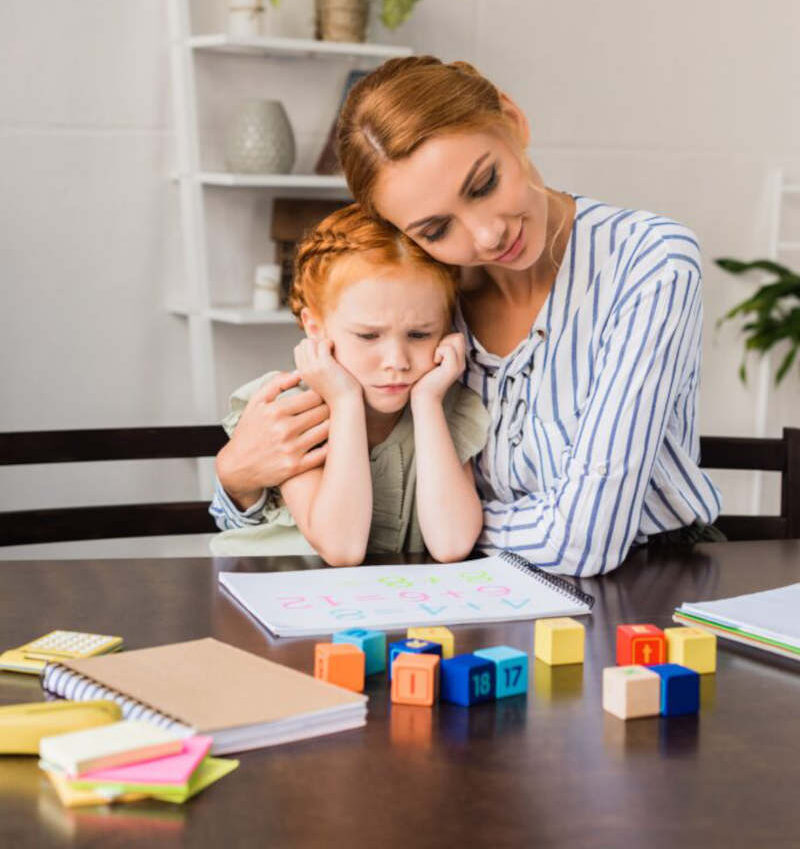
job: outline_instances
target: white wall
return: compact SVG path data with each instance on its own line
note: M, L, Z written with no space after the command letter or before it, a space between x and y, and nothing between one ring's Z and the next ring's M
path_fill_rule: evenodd
M0 52L5 58L0 100L0 260L4 283L0 330L0 430L190 423L196 421L191 406L187 330L184 320L164 311L164 293L176 291L181 272L177 192L168 179L173 161L166 5L162 0L63 0L43 4L6 0L0 5ZM695 228L704 249L706 327L702 405L702 432L740 435L753 433L756 366L748 389L736 379L741 343L734 326L714 332L715 319L756 285L718 273L711 260L724 254L752 258L765 254L764 194L767 171L778 164L800 181L800 52L800 7L792 0L741 3L635 0L548 3L513 0L420 0L411 20L394 34L373 23L370 40L412 44L417 51L471 61L518 101L533 123L532 157L550 184L615 203L663 212ZM299 141L298 169L308 170L324 140L349 63L206 58L198 66L204 163L219 163L221 131L237 99L252 94L283 99ZM0 508L195 496L194 463L177 461L52 470L6 469L0 472ZM244 296L253 262L270 259L268 200L259 192L212 190L207 211L215 229L214 266L219 299ZM224 327L215 330L220 408L227 390L261 370L287 366L296 330ZM770 433L800 422L800 378L795 370L771 396ZM271 27L296 36L310 33L312 0L283 0ZM720 474L729 513L749 510L750 477ZM222 19L223 0L195 2L195 31L212 31ZM800 241L800 199L786 218ZM774 486L766 499L775 508Z

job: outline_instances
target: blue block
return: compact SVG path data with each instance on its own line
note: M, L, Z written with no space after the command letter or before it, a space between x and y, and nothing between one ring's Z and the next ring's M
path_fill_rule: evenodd
M392 676L391 672L394 661L398 654L403 653L427 653L442 656L442 648L441 644L416 638L411 638L389 644L389 680Z
M495 675L496 681L495 698L502 698L527 692L528 686L528 656L525 652L506 646L495 646L489 648L481 649L474 652L474 656L491 661L495 664Z
M494 699L496 683L496 671L494 662L471 654L462 654L442 661L440 667L440 700L467 706Z
M698 673L686 667L676 664L668 663L648 666L649 670L657 673L661 678L661 694L660 713L665 716L671 716L698 713L699 708L699 691L700 677Z
M385 633L375 630L353 628L333 633L332 643L349 643L355 645L365 653L365 675L371 675L385 671L386 667L386 638Z

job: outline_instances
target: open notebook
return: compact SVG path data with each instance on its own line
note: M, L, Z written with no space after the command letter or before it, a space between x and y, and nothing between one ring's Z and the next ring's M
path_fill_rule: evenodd
M185 734L204 734L213 737L212 755L241 751L359 727L365 724L367 698L209 637L197 640L103 656L49 663L42 674L42 687L48 692L67 699L82 700L109 698L120 704L124 719L140 719Z
M503 552L495 556L449 564L380 566L367 566L270 573L220 572L220 584L264 626L277 636L300 636L324 634L352 626L390 630L403 629L409 626L477 623L589 614L595 600L570 581L539 569L517 554Z
M673 619L682 624L701 627L714 632L719 638L728 639L795 659L800 661L800 582L783 587L719 600L695 603L684 603L674 612Z

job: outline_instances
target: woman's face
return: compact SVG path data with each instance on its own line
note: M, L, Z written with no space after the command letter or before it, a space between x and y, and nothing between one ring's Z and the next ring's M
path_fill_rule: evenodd
M303 316L307 334L313 337L324 337L332 340L334 357L363 387L365 400L368 406L382 414L401 411L409 399L412 386L434 366L434 351L449 327L449 313L443 286L433 275L422 270L402 267L376 268L359 261L352 268L354 282L346 284L333 305L319 322L305 309Z
M532 266L542 254L546 241L547 197L541 178L510 135L499 130L444 135L428 139L407 158L383 165L377 180L374 201L379 213L415 241L434 258L446 263L461 266L487 265L510 270L523 270Z

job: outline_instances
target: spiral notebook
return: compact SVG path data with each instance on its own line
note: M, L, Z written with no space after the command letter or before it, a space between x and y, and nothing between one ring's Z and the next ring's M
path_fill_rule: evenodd
M139 719L183 735L204 734L212 737L211 754L223 754L287 742L364 726L368 698L211 638L202 639L101 656L48 663L42 674L42 687L47 693L76 701L107 698L119 703L124 719Z
M221 572L218 580L236 601L277 637L319 635L352 627L398 630L410 626L470 624L589 614L595 600L569 580L546 572L515 553L504 551L497 555L457 563L425 565L368 566L271 573Z

